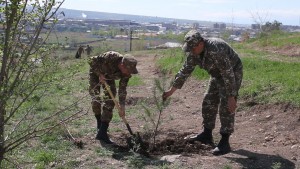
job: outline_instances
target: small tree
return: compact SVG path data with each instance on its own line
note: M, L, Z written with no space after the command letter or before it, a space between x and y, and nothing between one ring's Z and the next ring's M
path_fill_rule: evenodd
M58 20L58 17L62 15L56 12L64 1L48 0L41 1L37 0L5 0L0 2L1 4L0 10L1 14L0 29L3 30L3 36L0 45L0 99L0 168L4 166L3 160L13 163L14 159L10 159L6 154L13 151L22 144L30 139L44 135L49 132L55 127L62 123L72 119L79 111L68 116L64 114L67 110L71 110L76 103L67 107L62 108L56 112L43 112L41 106L45 97L51 95L49 88L53 83L55 79L52 77L52 73L55 72L58 65L55 59L50 57L53 50L57 49L57 45L49 45L46 43L49 36Z
M150 133L150 137L153 138L153 147L150 147L150 149L153 149L155 147L156 143L156 138L158 130L158 128L161 123L161 116L163 112L164 109L169 105L170 101L168 98L166 101L163 101L162 97L162 93L166 90L166 84L167 80L166 75L166 71L163 71L162 74L163 75L159 78L154 79L154 86L152 91L153 95L153 99L155 107L153 111L149 105L142 104L143 107L145 111L145 116L143 116L144 120L149 123L150 123L150 127L149 129Z

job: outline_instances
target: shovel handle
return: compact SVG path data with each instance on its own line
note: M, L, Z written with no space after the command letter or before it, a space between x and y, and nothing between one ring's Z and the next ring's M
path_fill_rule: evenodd
M111 90L110 91L110 86L108 85L106 81L104 81L104 83L105 87L109 94L111 98L115 104L118 110L119 115L122 119L123 121L126 125L131 135L132 133L132 131L125 117L126 116L121 116L120 113L122 111L120 106L116 99L115 98Z
M133 132L132 132L131 128L128 123L125 123L128 130L131 135L134 136ZM125 118L123 121L126 120Z
M104 83L105 87L109 94L111 98L116 106L118 110L120 116L121 108L119 104L115 98L111 90L110 91L110 86L108 85L106 81L104 81ZM122 118L121 115L120 117ZM126 119L125 120L126 122Z

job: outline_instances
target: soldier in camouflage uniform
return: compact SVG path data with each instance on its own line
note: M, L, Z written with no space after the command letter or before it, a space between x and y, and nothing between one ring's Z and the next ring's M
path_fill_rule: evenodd
M237 106L237 101L238 91L241 85L243 73L243 68L242 63L237 53L224 41L218 38L203 38L200 33L194 30L190 30L185 36L185 43L183 47L184 52L186 52L187 58L183 66L176 75L171 88L163 93L163 99L166 99L174 93L177 89L181 89L186 80L191 74L197 65L201 68L206 70L211 75L208 89L202 104L202 114L204 131L198 135L188 138L189 142L199 141L206 144L213 144L212 130L215 128L215 123L217 114L219 111L221 125L220 132L222 137L216 148L211 152L215 155L225 154L231 151L229 143L229 138L234 130L234 122L235 110Z
M110 51L97 56L90 57L89 63L90 65L90 84L89 91L92 98L92 108L96 118L97 122L97 126L98 132L96 138L97 139L105 143L110 144L114 143L108 138L107 131L109 124L110 120L111 122L113 109L115 105L108 92L105 88L104 81L109 85L112 92L115 97L117 91L115 81L116 80L120 79L119 84L118 94L119 98L119 102L121 109L120 115L125 117L125 101L127 93L126 88L131 74L137 74L138 72L136 68L137 62L133 57L124 56L117 52ZM100 93L101 85L105 96L104 98L100 98Z
M87 46L85 49L86 52L89 57L92 51L92 47L88 45Z
M80 45L76 53L75 58L77 58L77 59L81 58L82 53L84 53L84 49L82 45Z

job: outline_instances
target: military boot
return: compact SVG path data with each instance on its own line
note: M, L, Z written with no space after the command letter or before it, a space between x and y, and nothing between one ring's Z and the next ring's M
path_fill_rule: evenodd
M212 154L215 155L223 155L229 153L231 150L230 143L229 145L229 140L230 134L222 134L221 133L222 137L220 141L215 149L213 149Z
M204 144L212 145L214 144L213 141L212 130L210 129L204 128L204 131L201 133L195 136L193 136L185 139L190 143L195 143L193 142L198 141Z
M97 122L97 130L100 130L101 124L101 115L95 115Z
M100 129L99 129L97 134L96 139L102 141L107 144L113 144L114 142L110 140L109 136L108 138L107 130L109 125L110 124L106 122L102 122L101 125Z

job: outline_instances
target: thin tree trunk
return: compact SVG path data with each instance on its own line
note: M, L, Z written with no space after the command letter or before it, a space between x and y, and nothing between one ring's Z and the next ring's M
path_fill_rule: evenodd
M0 101L0 168L2 163L2 162L4 158L4 152L5 154L4 150L5 152L4 147L4 120L5 110L3 102Z

